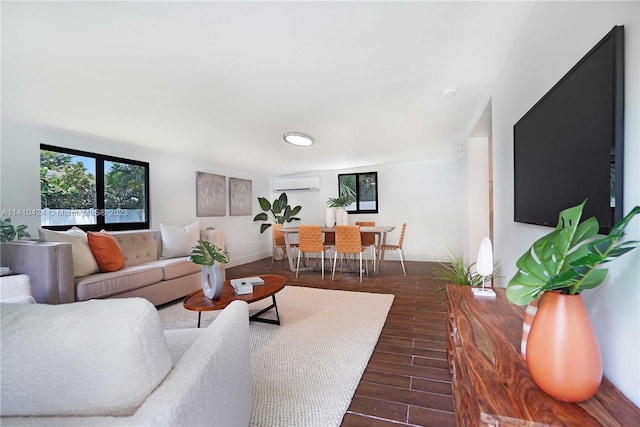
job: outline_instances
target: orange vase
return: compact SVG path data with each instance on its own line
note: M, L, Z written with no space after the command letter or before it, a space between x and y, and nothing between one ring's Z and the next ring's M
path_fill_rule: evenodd
M546 393L559 400L570 402L580 402L588 399L596 393L602 379L602 362L597 341L581 295L565 295L554 292L545 292L539 302L537 311L529 333L526 351L526 361L532 379Z

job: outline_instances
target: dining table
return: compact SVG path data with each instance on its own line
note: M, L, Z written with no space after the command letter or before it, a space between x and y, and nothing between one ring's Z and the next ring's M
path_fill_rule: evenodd
M292 236L298 234L298 226L293 226L291 227L282 227L286 244L286 253L288 260L290 269L293 273L296 271L294 262L295 254L291 245L293 243ZM377 245L386 244L386 240L387 234L395 229L395 226L360 226L360 233L373 233L376 235ZM384 251L378 251L376 266L374 273L378 273L380 262L384 256ZM324 233L335 232L335 227L330 227L322 226L320 230Z

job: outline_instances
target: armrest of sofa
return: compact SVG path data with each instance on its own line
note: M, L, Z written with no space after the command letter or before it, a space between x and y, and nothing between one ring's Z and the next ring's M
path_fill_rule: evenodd
M2 264L10 267L14 273L25 274L30 276L34 298L38 303L57 304L75 302L75 289L73 277L73 265L71 244L58 242L45 242L25 240L20 240L0 245L0 252Z
M249 426L252 408L252 392L248 310L248 304L243 301L234 301L222 311L209 327L203 330L201 334L185 352L165 379L141 406L132 418L133 424L160 426L183 425L196 426L200 425L237 426ZM174 333L184 332L192 337L194 330L172 331Z

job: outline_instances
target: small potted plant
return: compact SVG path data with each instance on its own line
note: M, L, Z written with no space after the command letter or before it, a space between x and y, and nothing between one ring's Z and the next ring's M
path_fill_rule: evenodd
M341 196L334 198L329 198L327 202L328 208L326 212L326 225L332 228L335 224L344 225L348 225L348 215L346 212L345 207L353 203L355 199L354 199L353 195L345 191L341 191Z
M460 255L449 249L450 254L448 263L439 263L439 267L433 270L433 274L436 279L444 281L447 283L465 286L481 286L483 277L474 270L475 262L469 264L465 263L464 258ZM493 273L486 278L490 279L500 277L499 261L495 260L493 267Z
M282 224L300 220L301 219L295 216L301 211L301 206L297 206L293 208L288 204L288 196L283 192L280 196L271 203L269 200L263 197L258 197L258 199L260 206L263 211L255 216L253 220L256 221L268 221L260 226L260 233L262 233L268 229L273 223L278 224Z
M640 242L636 241L626 241L619 243L630 220L640 212L640 205L634 208L604 236L596 236L600 225L594 216L580 223L584 203L561 211L555 230L539 239L516 262L518 270L507 286L506 295L515 304L524 305L539 297L538 308L531 325L526 344L526 362L533 379L543 391L560 400L574 402L585 401L596 393L602 379L602 363L597 341L581 295L584 290L595 288L604 281L608 270L598 267L634 249Z
M201 277L203 291L205 296L210 299L218 299L222 295L224 280L224 274L221 265L228 263L228 254L222 249L207 241L199 240L197 245L192 248L189 259L191 261L202 266L202 279Z
M335 198L329 198L327 202L327 206L336 208L341 207L343 208L351 204L354 200L352 196L347 194L344 194L339 197Z

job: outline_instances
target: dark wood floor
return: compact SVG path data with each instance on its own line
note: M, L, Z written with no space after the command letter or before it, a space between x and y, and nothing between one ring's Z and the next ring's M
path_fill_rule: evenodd
M443 427L455 425L451 392L451 380L447 365L445 338L445 295L438 289L443 285L432 279L432 270L439 264L424 262L406 262L407 277L403 276L400 263L396 261L385 261L382 273L364 278L361 284L357 274L344 274L332 281L329 273L322 282L320 272L301 272L297 280L285 260L284 269L278 260L271 271L271 258L239 266L227 269L227 279L236 278L270 272L284 275L287 279L287 284L320 288L391 294L395 297L381 335L342 423L345 427L360 426L372 427L383 426L434 426Z

